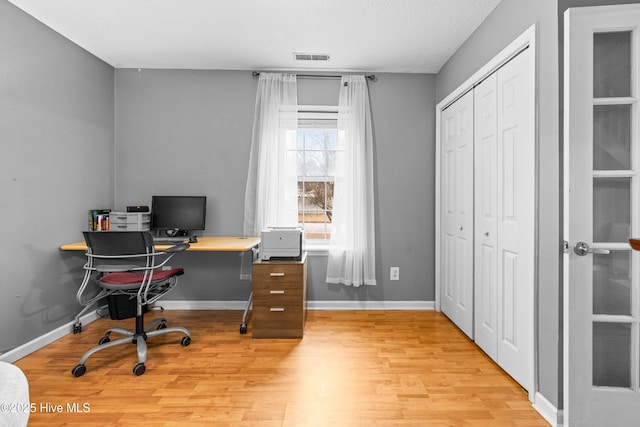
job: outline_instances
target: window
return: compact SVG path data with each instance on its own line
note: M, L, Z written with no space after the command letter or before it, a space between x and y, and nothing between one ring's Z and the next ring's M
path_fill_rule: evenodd
M300 226L304 228L307 240L311 243L328 243L330 236L330 227L332 219L334 181L337 140L337 108L317 108L301 107L299 114L296 149L298 184L298 219Z

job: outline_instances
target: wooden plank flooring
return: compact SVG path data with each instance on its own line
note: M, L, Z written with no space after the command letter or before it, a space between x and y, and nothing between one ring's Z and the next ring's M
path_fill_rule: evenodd
M258 426L262 427L333 426L549 426L532 407L524 390L499 368L443 315L433 311L309 311L304 339L251 339L251 326L247 335L239 335L240 311L179 311L164 311L170 325L183 325L192 331L192 344L186 348L179 345L180 333L150 339L146 373L136 378L131 371L137 361L134 345L121 346L96 353L87 361L87 374L76 379L70 372L87 349L95 345L106 329L113 326L132 327L132 319L120 321L101 319L85 326L81 334L67 336L16 362L29 379L31 401L37 409L31 414L29 426L130 426ZM156 317L158 312L149 312L146 320ZM62 405L62 413L52 411L56 405Z

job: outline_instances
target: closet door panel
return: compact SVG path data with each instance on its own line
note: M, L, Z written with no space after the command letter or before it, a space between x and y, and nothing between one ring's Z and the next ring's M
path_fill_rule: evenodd
M535 161L533 75L531 50L526 49L497 71L497 159L499 170L497 190L498 194L498 275L500 279L497 305L499 309L498 338L498 364L523 386L530 387L532 381L534 272Z
M444 293L441 299L442 311L462 330L469 336L473 338L473 173L473 94L469 92L442 112L441 127L445 132L441 147L442 153L441 213L443 229L441 267Z
M492 74L475 88L474 96L475 192L475 233L474 237L475 251L474 271L475 285L475 341L492 359L497 360L497 326L498 316L497 297L498 287L497 264L497 179L498 175L497 158L497 122L496 75Z

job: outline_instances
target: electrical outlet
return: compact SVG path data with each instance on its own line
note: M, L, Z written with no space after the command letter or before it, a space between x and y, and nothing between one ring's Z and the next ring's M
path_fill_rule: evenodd
M399 267L391 267L390 270L390 280L399 280Z

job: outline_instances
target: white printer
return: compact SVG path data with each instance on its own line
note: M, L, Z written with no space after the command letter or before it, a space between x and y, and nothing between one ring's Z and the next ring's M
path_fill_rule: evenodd
M304 250L304 230L299 227L269 227L261 231L261 239L260 256L261 260L280 259L301 260Z

